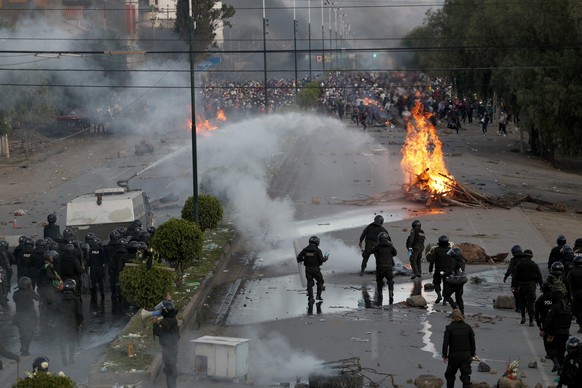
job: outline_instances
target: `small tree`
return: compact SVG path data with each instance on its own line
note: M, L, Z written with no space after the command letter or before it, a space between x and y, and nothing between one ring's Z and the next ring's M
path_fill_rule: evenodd
M297 97L297 103L301 109L309 109L314 107L321 93L320 85L316 82L311 82L300 89L299 93Z
M16 382L12 386L12 388L37 388L41 387L62 388L73 388L77 387L76 383L68 376L60 375L55 375L50 373L40 372L29 373L29 376L26 378L18 378Z
M121 291L124 298L132 305L152 310L161 300L166 299L166 295L172 292L173 286L173 280L175 273L167 269L161 264L154 262L151 268L147 269L145 261L134 266L126 266L120 274L119 279Z
M181 284L183 274L185 269L189 267L201 258L204 234L198 226L192 222L185 220L172 218L159 226L156 231L151 241L152 247L159 253L161 258L167 260L172 267L176 269L177 275L175 280L177 285Z
M205 231L208 229L214 229L222 219L223 215L223 208L221 202L216 197L209 195L203 194L198 196L199 217L198 224L201 230ZM194 222L194 203L192 195L186 200L181 213L182 219Z

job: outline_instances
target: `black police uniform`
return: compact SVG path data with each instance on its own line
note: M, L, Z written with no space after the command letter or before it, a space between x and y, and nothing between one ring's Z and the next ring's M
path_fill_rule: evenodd
M367 226L363 231L360 237L359 241L360 245L365 241L365 245L362 254L361 273L365 272L369 258L372 253L372 251L378 242L378 235L383 232L388 234L387 230L379 223L375 221Z
M437 299L434 303L439 303L442 299L442 292L441 284L443 276L442 276L441 272L449 271L452 272L452 269L449 269L450 263L450 257L447 253L450 249L447 242L447 246L438 246L434 249L432 253L434 258L430 260L429 269L429 273L433 273L434 269L433 279L433 283L435 291L437 295Z
M81 327L83 321L82 304L76 290L63 290L58 309L58 315L59 343L63 364L74 363L74 355L78 341ZM67 356L68 349L68 358Z
M552 293L549 287L546 290L542 289L543 293L536 300L534 308L534 313L535 321L537 325L541 332L543 332L542 328L548 312L550 308L553 303L552 298ZM542 336L547 358L552 349L548 349L547 333L544 333Z
M15 305L15 313L13 319L13 324L19 329L20 345L20 351L21 355L25 356L29 355L29 347L34 335L37 320L37 316L34 304L34 300L39 300L38 295L30 288L24 289L19 287L13 294L12 298L13 298Z
M524 252L524 256L515 267L512 277L511 287L517 291L520 300L521 324L525 323L526 320L525 315L527 310L530 326L534 326L534 306L536 298L536 284L542 285L543 281L543 277L540 269L537 263L533 262L532 256Z
M61 240L62 238L60 230L60 226L55 223L48 223L44 228L43 233L43 237L46 238L51 238L52 240L57 242Z
M461 255L457 255L455 256L450 256L449 262L443 271L445 273L443 277L443 299L448 302L453 309L459 309L464 315L464 301L462 297L463 296L464 286L466 280L466 276L461 276L465 269L465 258ZM452 295L456 295L453 301Z
M571 311L560 293L552 292L552 303L542 327L543 332L548 335L548 339L552 338L547 347L549 351L548 354L554 363L553 372L558 371L564 363L564 356L566 345L569 335L569 331L571 324Z
M317 285L317 299L322 300L321 294L323 289L324 280L321 272L320 267L326 260L324 257L322 252L316 244L310 244L297 255L297 263L303 263L305 267L305 273L307 281L307 286L308 300L313 302L313 287L315 282Z
M103 302L104 296L104 288L105 266L106 259L105 254L102 248L98 246L94 246L89 249L88 254L88 264L90 272L90 278L91 284L90 288L91 292L91 300L96 302L97 296L97 288L99 288L100 294Z
M406 248L412 251L409 258L413 272L415 277L420 277L422 274L421 264L422 254L424 250L425 236L424 232L421 228L417 227L416 228L412 228L410 234L407 239L406 244Z
M159 337L159 342L162 349L162 357L164 365L164 372L166 376L166 384L168 388L175 388L177 384L177 368L178 344L180 337L178 322L176 318L177 312L176 310L162 314L163 318L153 325L153 335Z
M380 239L378 245L372 250L372 254L374 254L376 261L376 272L377 294L377 302L380 307L382 305L383 297L383 287L384 279L386 279L389 291L389 304L393 304L394 291L393 272L394 262L393 257L397 255L397 251L391 242L387 239Z
M470 388L471 363L472 359L476 354L476 348L474 332L470 325L462 321L454 321L446 326L444 337L442 353L443 357L447 357L448 361L445 376L447 383L447 388L454 388L455 377L457 370L460 370L460 379L463 384L463 388Z
M572 312L576 319L578 325L580 325L580 328L578 332L582 332L582 267L575 267L568 273L567 278L572 298Z

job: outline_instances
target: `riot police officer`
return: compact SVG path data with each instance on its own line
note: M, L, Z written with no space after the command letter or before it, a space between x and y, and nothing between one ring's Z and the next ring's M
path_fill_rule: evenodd
M553 263L562 260L562 256L561 252L562 248L566 245L567 241L565 236L563 235L559 235L556 240L556 246L551 249L548 260L548 270L550 270Z
M434 288L437 295L436 304L440 303L442 299L442 292L441 284L443 277L444 271L449 269L450 259L448 252L450 250L449 243L449 238L445 235L443 235L438 238L437 246L427 254L427 261L429 261L429 273L432 274L434 269L433 282ZM445 304L446 300L442 303Z
M324 280L320 268L323 263L327 261L328 257L323 255L323 254L319 247L320 239L316 236L309 237L309 245L300 252L297 257L297 263L303 263L305 267L305 273L307 281L307 290L309 303L314 303L313 290L314 283L316 283L317 292L316 296L318 300L322 300L322 295Z
M105 266L106 259L101 239L96 238L92 241L88 255L88 263L90 274L91 288L90 286L91 294L91 302L93 303L97 301L97 288L99 288L102 303L104 300L104 288Z
M362 252L362 258L360 276L363 276L370 256L372 251L378 242L378 236L381 232L388 234L387 230L382 226L384 219L381 215L376 215L373 222L366 226L363 231L359 239L359 247L362 248L362 245L365 241L365 245Z
M178 312L173 302L169 300L161 301L156 307L156 310L161 312L163 319L154 318L153 331L154 337L158 337L162 350L162 358L164 365L164 372L166 376L166 384L168 388L175 388L177 384L177 365L178 346L180 335L178 323L176 316Z
M460 248L456 247L451 249L447 252L450 258L443 270L443 299L449 303L453 309L459 309L463 315L464 313L464 302L462 297L464 285L468 279L465 273L465 259ZM455 295L455 300L451 299L453 294Z
M582 255L575 255L573 262L574 268L568 273L567 278L572 298L572 310L573 314L576 318L577 323L579 326L578 333L582 333Z
M74 355L83 318L81 300L77 290L78 287L74 279L68 279L64 281L63 290L58 307L58 316L59 324L58 326L60 339L59 344L62 360L65 366L69 363L74 363Z
M410 234L407 239L406 244L406 248L408 249L411 266L413 273L412 279L422 276L421 264L422 254L425 248L424 244L425 240L425 236L424 232L421 228L421 222L418 220L414 220L412 223L412 228Z
M47 216L47 222L48 222L44 227L43 233L43 237L46 238L48 237L55 241L59 241L62 238L60 230L60 226L56 224L57 218L56 214L52 213Z
M372 251L376 259L376 272L377 294L377 305L382 307L383 297L383 289L384 279L386 279L389 291L389 305L393 304L394 293L393 270L394 262L393 258L397 255L397 251L391 242L387 233L381 232L378 237L378 244Z
M34 242L32 238L26 237L21 247L18 251L15 257L17 264L17 274L18 278L25 276L30 278L33 282L33 288L36 277L36 264L34 260Z

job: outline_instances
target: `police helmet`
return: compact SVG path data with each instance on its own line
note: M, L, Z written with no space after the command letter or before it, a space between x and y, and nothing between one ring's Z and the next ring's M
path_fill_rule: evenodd
M156 230L156 228L152 226L151 226L147 228L147 231L150 235L151 238L154 234Z
M75 246L73 244L69 243L65 245L64 250L67 253L73 253L75 250Z
M384 220L383 216L379 215L376 215L374 219L374 223L379 224L377 225L382 225L384 221Z
M447 247L449 244L449 238L445 235L443 235L438 238L438 246L441 247Z
M41 247L46 248L47 244L45 240L43 239L38 239L37 241L36 239L35 246L37 247Z
M102 242L102 240L98 238L95 238L90 244L91 249L101 249L103 245Z
M385 232L382 232L378 234L378 241L390 241L389 234Z
M128 243L127 239L123 238L120 238L117 242L117 246L126 246L127 248Z
M142 223L141 220L138 219L133 221L132 225L135 229L140 228L142 227Z
M26 238L24 242L24 245L27 246L33 247L34 245L34 240L31 238Z
M58 252L57 252L54 250L49 250L51 251L46 251L43 256L44 260L46 260L50 258L55 259L57 259L59 256Z
M572 248L568 245L564 245L561 249L560 252L562 255L567 256L572 255L574 252Z
M95 239L96 237L94 233L89 233L85 235L85 242L88 243L89 243Z
M47 249L49 250L58 251L59 247L59 244L57 242L53 241L47 245Z
M319 246L320 242L320 241L319 237L315 236L313 236L309 238L309 244L313 244L317 246Z
M24 276L18 279L18 288L21 289L26 289L30 287L31 287L32 283L31 279L28 277Z
M120 238L120 234L118 230L117 229L112 231L111 231L109 236L110 240L116 241L117 240Z
M139 242L135 240L131 240L127 245L127 249L129 253L136 253L139 248Z
M77 282L73 279L67 279L64 281L63 290L66 291L75 291L77 286L76 283Z
M581 341L578 337L574 336L570 336L566 343L566 351L570 353L578 350L582 347Z
M76 238L74 232L69 228L65 228L63 232L63 239L68 240L72 238Z
M517 245L515 245L511 248L511 252L513 256L519 255L523 253L521 246Z
M462 251L459 247L454 247L447 252L449 256L455 257L456 258L460 256L462 256L463 252Z
M1 240L0 243L0 249L6 249L6 251L9 247L9 243L7 241Z
M414 228L419 227L421 227L421 223L420 220L414 220L412 223L412 227Z
M139 243L139 247L138 249L144 252L148 250L148 246L145 242L141 241Z
M21 237L20 235L18 242L19 240L19 245L23 245L25 241L28 237L29 236L22 235Z
M565 236L563 235L559 235L556 240L556 243L560 246L565 245L567 241Z
M56 223L57 219L56 215L53 213L52 213L48 215L47 218L48 223L52 224Z
M575 241L574 246L577 247L582 247L582 238L577 238Z
M574 256L573 263L575 267L582 267L582 255L579 254Z
M45 237L44 240L47 245L55 241L50 237Z
M545 282L544 282L541 287L541 291L544 293L550 292L551 291L551 287L549 283Z
M48 372L49 370L49 361L48 357L44 356L40 356L40 357L35 358L32 365L33 372Z
M163 317L171 316L176 314L176 309L174 304L173 301L169 300L165 300L161 302L154 309L161 312Z
M139 237L140 241L145 242L147 243L150 239L151 236L150 235L147 231L143 230L139 233Z
M523 255L531 258L533 257L533 253L532 250L528 249L527 249L523 251Z
M551 265L550 273L555 275L559 275L563 273L564 271L564 264L558 260Z
M117 227L116 230L119 233L120 237L125 237L127 233L127 229L125 227L119 226L121 227Z

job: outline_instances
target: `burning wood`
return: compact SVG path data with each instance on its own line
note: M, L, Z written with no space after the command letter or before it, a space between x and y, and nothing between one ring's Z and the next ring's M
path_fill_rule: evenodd
M431 122L432 113L425 113L422 104L418 101L412 111L412 120L407 121L407 135L401 151L402 155L401 166L405 174L406 181L403 186L404 195L408 198L417 201L425 202L427 206L447 206L480 207L484 208L499 207L508 209L524 202L530 202L538 205L537 209L541 211L546 209L561 212L566 212L566 206L552 203L526 195L518 196L491 197L476 191L458 182L447 170L442 149L442 143L438 137L435 126ZM342 201L341 204L354 205L370 205L397 199L394 193L384 192L360 200Z

